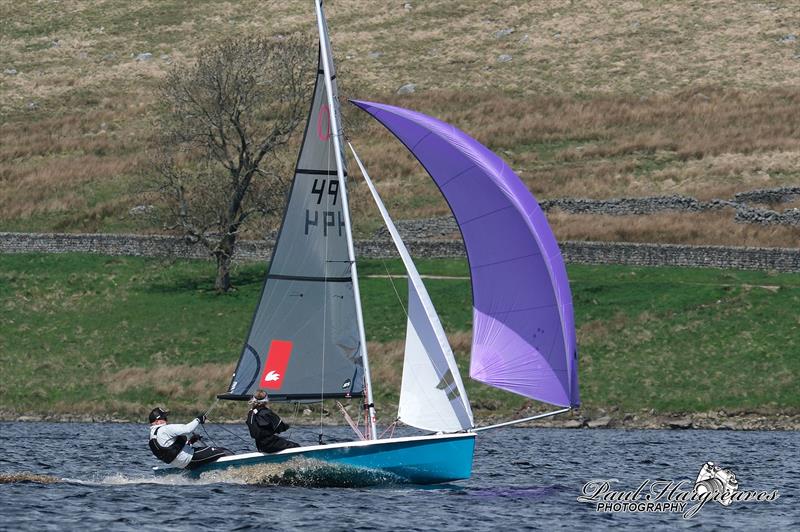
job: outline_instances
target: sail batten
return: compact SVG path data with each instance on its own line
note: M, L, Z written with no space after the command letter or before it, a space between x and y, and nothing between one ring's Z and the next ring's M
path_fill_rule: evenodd
M561 406L576 406L580 403L577 378L577 352L571 296L565 268L557 243L538 204L516 174L498 157L485 147L453 126L423 114L393 106L368 102L352 101L390 130L423 165L443 194L461 230L470 266L473 294L473 339L470 374L475 380L528 397Z

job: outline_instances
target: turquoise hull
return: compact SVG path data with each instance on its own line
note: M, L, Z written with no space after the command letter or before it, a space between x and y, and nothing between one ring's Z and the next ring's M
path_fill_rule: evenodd
M291 449L272 454L252 453L230 456L192 470L186 470L167 467L154 469L156 476L178 474L196 477L208 472L221 471L265 464L282 464L293 460L304 459L334 466L346 466L345 471L378 473L388 482L408 482L418 484L435 484L470 478L475 440L475 433L452 434L351 442Z

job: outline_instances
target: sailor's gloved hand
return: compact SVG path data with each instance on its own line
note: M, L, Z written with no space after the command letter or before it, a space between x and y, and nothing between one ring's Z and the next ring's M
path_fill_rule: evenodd
M204 424L206 422L207 418L208 417L204 414L200 414L197 416L197 420L198 420L200 424Z
M189 440L189 443L190 445L202 440L202 438L200 435L194 434L193 434Z

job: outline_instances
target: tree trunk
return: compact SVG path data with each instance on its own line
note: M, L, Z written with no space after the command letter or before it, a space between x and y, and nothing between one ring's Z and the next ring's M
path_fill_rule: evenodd
M230 268L236 237L229 234L222 238L218 245L217 249L214 254L217 261L217 273L215 283L215 290L219 293L223 293L227 292L231 289L230 274Z
M230 257L218 253L217 258L217 273L215 283L215 290L219 293L223 293L229 291L231 287L230 278Z

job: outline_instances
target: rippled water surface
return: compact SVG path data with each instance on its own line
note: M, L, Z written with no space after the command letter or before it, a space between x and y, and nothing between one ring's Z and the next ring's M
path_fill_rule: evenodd
M478 435L472 479L443 486L427 487L392 485L370 486L375 478L354 478L359 487L331 487L348 483L302 465L291 471L273 471L236 478L206 478L198 481L154 479L149 470L157 463L147 448L147 426L130 424L0 423L0 479L0 530L90 530L303 529L328 530L520 530L690 528L800 530L797 484L800 479L797 432L567 430L551 429L503 429ZM616 489L633 490L644 480L694 480L701 465L708 460L720 463L735 471L741 490L779 490L780 498L770 503L738 502L727 508L711 501L692 519L684 520L679 513L597 513L593 505L576 501L584 484L592 479L617 479ZM245 443L216 425L208 425L208 431L218 442L243 451ZM314 428L293 430L290 436L306 444L315 443ZM349 437L349 428L325 428L328 436ZM39 481L25 481L26 474L47 475ZM245 427L226 426L244 439Z

